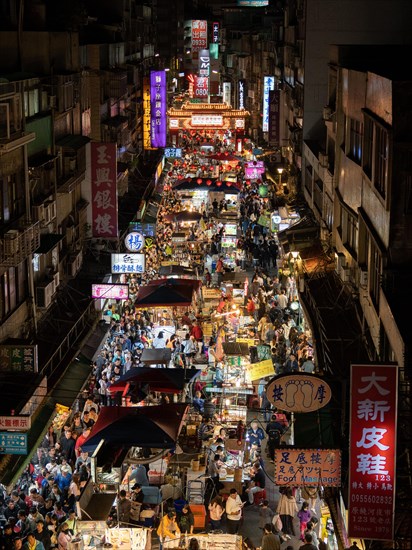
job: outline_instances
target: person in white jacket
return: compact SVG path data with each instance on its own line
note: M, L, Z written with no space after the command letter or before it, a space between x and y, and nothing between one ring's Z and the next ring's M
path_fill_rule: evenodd
M226 502L227 528L228 534L237 534L239 529L241 517L243 504L235 488L230 489L230 494Z

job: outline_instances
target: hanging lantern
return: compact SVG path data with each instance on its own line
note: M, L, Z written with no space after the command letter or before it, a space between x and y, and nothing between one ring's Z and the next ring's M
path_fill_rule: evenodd
M186 168L187 167L187 163L185 162L182 164L183 168Z
M220 180L216 182L216 186L219 187L223 186L222 185L222 180L221 182Z
M197 184L200 185L202 184L202 179L200 178L197 179Z
M213 183L212 182L209 178L206 182L206 185L209 186Z
M173 172L171 171L169 171L168 174L169 177L172 177L173 176Z
M245 183L247 184L245 185L250 185L251 183L250 179L247 179Z
M178 159L177 161L176 159L173 164L175 165L173 166L177 166L179 163Z
M262 179L257 179L257 184L262 184Z
M202 171L205 171L206 170L206 166L204 165L202 165L201 168Z
M257 160L253 161L253 165L256 166L257 165L257 161L255 161Z
M226 183L227 187L231 187L232 186L232 182L228 181Z

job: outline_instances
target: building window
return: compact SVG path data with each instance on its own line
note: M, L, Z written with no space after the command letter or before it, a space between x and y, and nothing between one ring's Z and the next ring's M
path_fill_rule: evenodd
M343 244L355 259L357 255L358 241L358 223L357 216L353 214L344 208L341 207L340 214L340 226L338 227L338 231L341 237Z
M27 265L25 261L17 267L13 267L6 270L0 278L0 319L2 320L15 310L17 306L21 304L27 297Z
M370 260L369 265L370 283L369 290L371 299L376 308L378 308L379 302L379 296L381 280L382 264L382 257L380 252L378 248L375 243L371 239L370 246Z
M364 173L371 179L372 173L373 146L373 121L369 117L365 116L364 121L363 147L362 150L362 165Z
M374 167L374 186L384 199L386 195L386 189L388 166L388 134L385 129L375 124L375 144Z
M362 163L361 162L362 156L362 133L363 131L362 122L352 118L349 118L349 139L348 156L358 164Z
M21 176L18 174L14 173L3 178L0 182L0 194L1 192L0 205L1 210L0 215L0 223L8 223L13 220L16 219L24 213L24 188Z

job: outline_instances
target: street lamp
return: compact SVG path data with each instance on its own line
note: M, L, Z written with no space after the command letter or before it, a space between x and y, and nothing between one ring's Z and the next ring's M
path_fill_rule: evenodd
M282 181L281 182L282 178L282 174L284 170L283 168L277 168L277 169L279 176L279 190L281 189Z

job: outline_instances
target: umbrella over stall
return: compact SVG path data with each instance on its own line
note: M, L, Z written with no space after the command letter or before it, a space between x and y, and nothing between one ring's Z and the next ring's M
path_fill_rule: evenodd
M194 294L201 284L201 281L194 279L159 279L139 288L135 302L135 306L139 308L169 306L191 306Z
M159 448L173 448L179 435L187 408L187 404L177 403L167 405L136 407L103 407L89 437L81 446L84 451L93 452L103 439L109 446Z

